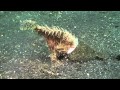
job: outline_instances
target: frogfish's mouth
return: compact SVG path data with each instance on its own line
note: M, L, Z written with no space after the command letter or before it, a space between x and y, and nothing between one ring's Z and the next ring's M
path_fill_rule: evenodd
M74 42L72 46L68 49L67 54L69 54L73 52L77 46L78 44L78 39L77 38L72 42Z
M77 47L72 47L68 49L67 54L68 54L72 53L75 49Z

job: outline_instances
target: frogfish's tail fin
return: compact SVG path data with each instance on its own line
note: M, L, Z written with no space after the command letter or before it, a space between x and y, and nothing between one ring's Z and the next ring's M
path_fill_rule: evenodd
M35 29L38 25L35 21L29 20L23 20L25 21L20 21L20 30L35 30Z

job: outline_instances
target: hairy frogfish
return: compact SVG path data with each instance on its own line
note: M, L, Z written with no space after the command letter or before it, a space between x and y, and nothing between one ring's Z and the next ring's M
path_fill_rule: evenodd
M78 38L74 35L66 30L62 28L60 28L56 26L48 27L47 25L43 26L42 26L38 24L34 21L30 20L23 20L25 21L21 21L21 24L20 29L23 30L33 30L37 32L38 34L43 35L47 43L49 49L51 53L50 56L52 62L53 62L57 61L61 59L61 57L66 57L66 56L74 51L78 44Z

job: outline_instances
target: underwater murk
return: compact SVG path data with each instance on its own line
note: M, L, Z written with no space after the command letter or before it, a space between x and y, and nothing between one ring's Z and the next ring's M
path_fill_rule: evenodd
M0 11L0 79L7 79L120 79L120 24L120 20L119 11Z

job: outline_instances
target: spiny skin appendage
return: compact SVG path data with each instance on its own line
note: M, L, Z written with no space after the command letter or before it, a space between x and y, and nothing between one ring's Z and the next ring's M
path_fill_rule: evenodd
M38 25L35 21L30 20L26 20L22 22L21 25L20 29L23 30L35 30L35 31L39 33L37 34L42 34L45 38L47 42L49 48L51 52L51 60L54 61L57 59L57 55L62 52L65 53L69 54L77 47L78 43L78 38L77 38L69 32L66 30L65 29L54 26L53 27L49 27L46 25L47 26L42 26Z
M57 38L61 39L61 44L63 41L63 43L67 42L71 42L71 44L75 42L77 42L76 44L78 44L78 40L77 38L66 30L60 29L62 28L54 27L56 26L49 28L51 27L45 26L37 26L36 30L39 34L39 32L43 34L45 36L50 36L54 38L54 39Z
M37 23L35 21L29 20L23 20L25 21L20 21L20 30L33 30L37 27Z

